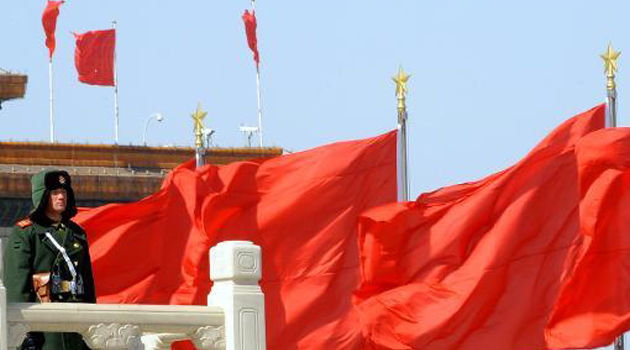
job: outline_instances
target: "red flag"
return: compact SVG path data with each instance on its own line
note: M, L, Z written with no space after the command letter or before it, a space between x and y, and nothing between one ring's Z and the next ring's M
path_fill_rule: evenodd
M259 54L257 46L257 36L256 31L257 27L257 23L255 15L255 10L250 14L246 9L242 17L243 21L244 21L247 38L248 46L252 50L257 67L259 66Z
M569 348L586 347L591 348L611 343L614 337L630 329L630 301L627 296L630 292L630 282L626 267L630 265L630 236L627 231L630 226L630 128L610 128L593 133L579 143L577 149L578 172L580 183L580 228L584 242L577 265L573 270L573 276L562 290L546 330L547 342L551 348Z
M57 18L59 14L59 7L64 1L48 1L45 9L42 16L42 21L43 27L45 31L46 37L45 43L49 50L49 57L51 60L55 50L56 44L55 34Z
M81 213L76 220L88 231L99 302L176 304L205 304L210 287L208 260L208 249L224 240L250 240L262 247L264 270L261 284L265 297L268 345L270 349L360 349L362 340L357 316L353 309L351 296L359 281L356 221L360 213L369 208L396 200L396 132L390 132L381 136L365 140L337 143L307 151L270 159L236 163L219 167L207 166L196 172L191 162L176 169L169 175L160 191L145 199L135 203L106 206Z
M87 84L95 85L114 86L114 62L115 40L115 29L91 31L82 34L75 34L76 42L75 63L80 81Z
M380 349L467 350L501 350L591 347L609 344L622 329L621 316L627 318L630 303L625 296L630 292L630 281L621 269L614 275L612 266L598 279L584 279L578 284L568 284L581 266L594 274L607 266L605 257L595 264L599 250L594 251L588 263L582 258L588 239L583 235L584 211L594 211L600 218L592 224L600 224L608 229L626 227L630 216L626 213L617 225L610 225L607 218L608 203L599 203L608 183L597 189L585 182L582 177L593 172L593 168L581 160L575 145L597 135L591 132L604 127L604 106L599 106L564 123L515 166L479 181L445 188L421 196L414 202L388 205L371 210L360 219L359 247L362 266L362 283L356 294L356 304L363 322L363 333L370 348ZM616 275L615 287L624 284L616 295L618 304L612 303L604 279ZM630 265L627 248L619 255L626 259L615 268ZM626 144L623 161L628 164L630 145ZM630 241L626 237L619 248L630 247ZM593 195L589 201L579 189ZM619 308L612 305L620 305L627 314L618 314ZM601 175L606 177L607 171L600 166ZM630 204L626 196L618 202ZM624 177L618 173L615 182ZM626 181L625 193L630 192Z

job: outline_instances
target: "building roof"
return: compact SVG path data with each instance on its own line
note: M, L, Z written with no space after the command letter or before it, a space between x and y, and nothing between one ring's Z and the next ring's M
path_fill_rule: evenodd
M7 100L18 98L23 98L25 94L26 90L26 86L28 78L26 75L18 74L13 73L0 69L0 103Z
M68 143L20 142L0 142L0 164L8 164L42 166L67 166L119 168L161 170L169 170L195 157L195 149L190 147L156 147L113 145L99 145ZM282 148L274 147L266 148L207 148L205 152L205 163L217 165L256 158L275 157L283 154Z
M0 203L0 227L12 226L14 222L28 214L30 207L30 177L41 170L52 167L67 170L71 175L78 205L95 206L117 202L127 202L139 200L159 190L163 179L171 169L195 157L195 149L188 147L156 147L55 143L31 142L0 142ZM283 153L282 148L208 148L204 156L206 164L222 165L238 161L279 156Z

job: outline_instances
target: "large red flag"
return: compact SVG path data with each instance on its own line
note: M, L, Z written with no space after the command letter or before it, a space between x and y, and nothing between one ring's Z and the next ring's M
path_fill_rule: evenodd
M51 60L55 50L56 44L55 34L57 18L59 14L59 7L64 1L48 1L43 13L42 18L42 22L44 30L45 30L46 38L45 44L49 50L49 57Z
M115 29L91 31L82 34L75 34L76 41L75 60L75 65L78 73L79 81L88 84L95 85L114 86L114 62L115 40Z
M246 9L242 17L243 21L244 21L247 39L248 45L251 50L252 50L257 67L259 66L260 59L259 58L259 54L257 46L257 35L256 31L257 27L257 23L255 14L255 10L250 13Z
M178 304L205 304L210 287L208 260L208 249L224 240L249 240L263 247L263 277L261 284L265 297L268 349L360 349L362 339L357 316L353 309L351 296L359 281L357 235L357 221L359 214L369 208L396 200L396 132L390 132L381 136L364 140L338 143L276 158L235 163L221 167L207 166L195 172L192 162L179 167L169 175L160 191L136 203L106 206L81 213L76 220L88 231L99 302Z
M603 192L615 190L605 181L598 190L581 178L593 169L579 160L575 147L588 135L604 126L604 106L599 106L564 123L515 166L479 181L445 188L422 195L414 202L388 205L371 210L361 218L359 244L362 267L362 282L355 299L361 318L368 347L380 349L467 350L533 350L607 345L621 331L621 324L618 304L628 313L630 302L621 294L630 292L630 282L620 269L614 275L612 262L602 258L596 265L597 255L594 251L591 259L578 264L585 248L586 239L581 228L584 219L583 211L595 211L596 223L606 226L607 234L614 235L610 228L627 227L629 214L621 215L613 226L607 219L608 203L598 203ZM607 273L596 279L585 278L581 284L567 284L580 267L594 274L604 266ZM612 303L605 279L612 276L620 277L613 286L624 285L615 295L619 304ZM627 248L630 244L626 237L620 246L625 262L616 267L629 265ZM580 193L580 185L587 194L596 191L591 199ZM557 316L554 323L549 323L553 313ZM616 172L616 182L624 177ZM627 196L618 202L628 203ZM600 167L602 175L609 175Z
M578 144L577 155L580 192L580 229L584 241L578 263L573 272L573 276L562 290L546 330L547 342L551 348L560 348L595 347L610 343L614 337L630 328L630 280L628 273L630 262L630 128L611 128L592 133Z

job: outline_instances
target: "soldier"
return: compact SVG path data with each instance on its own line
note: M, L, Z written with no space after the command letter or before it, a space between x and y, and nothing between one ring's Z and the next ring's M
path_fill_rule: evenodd
M70 175L65 171L49 171L40 172L32 177L32 199L34 208L28 217L17 223L8 239L4 255L5 261L4 278L9 302L79 302L96 303L96 298L87 239L84 230L70 219L77 213ZM30 332L20 348L24 350L73 350L88 349L79 333L46 333Z

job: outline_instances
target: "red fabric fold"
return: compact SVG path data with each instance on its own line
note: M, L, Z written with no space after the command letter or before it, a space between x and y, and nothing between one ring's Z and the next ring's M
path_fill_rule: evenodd
M607 294L605 279L614 275L622 281L623 267L613 275L612 265L595 285L588 275L609 264L617 265L606 256L596 264L584 254L594 249L582 228L590 220L582 213L595 210L596 223L612 229L606 215L612 215L624 223L626 219L609 212L608 203L599 208L598 197L614 189L604 182L600 189L592 186L608 173L605 165L595 169L583 160L589 154L600 162L602 154L585 152L586 143L595 140L595 131L604 127L604 109L602 105L567 121L553 132L516 165L479 181L448 187L422 195L414 202L393 204L371 210L361 217L359 239L362 281L355 295L355 301L361 317L367 348L383 349L464 350L573 348L607 345L623 327L621 322L603 325L609 311L614 310L622 319L630 302L621 300L613 307L611 301L620 295ZM619 282L618 293L629 293L628 282ZM591 199L583 193L596 192ZM601 149L606 151L609 144L604 142ZM591 185L586 178L598 179ZM585 293L587 284L592 293ZM581 327L570 327L575 322ZM624 153L630 144L624 144ZM601 318L593 317L599 311ZM614 156L616 162L623 157Z
M105 30L91 31L81 34L75 34L76 41L75 60L75 64L78 74L79 81L88 84L95 85L114 86L114 61L116 34L114 29Z
M580 230L584 241L579 258L568 282L561 292L546 330L547 342L551 348L595 347L611 343L615 337L630 328L630 265L630 128L611 128L591 134L579 143L576 152L578 167L580 194L579 212L580 216Z
M88 231L99 303L205 304L210 288L208 258L209 247L226 240L249 240L261 246L263 259L263 277L261 284L265 298L268 349L314 349L331 348L360 349L362 340L350 297L359 280L357 236L357 217L367 209L396 200L396 131L370 139L337 143L276 158L235 163L221 167L207 166L196 171L191 161L171 171L159 192L136 203L109 205L80 213L76 220Z
M56 47L56 41L55 34L57 18L59 14L59 7L64 1L51 1L49 0L45 9L42 16L42 22L46 37L45 43L47 48L49 49L49 58L51 61Z

